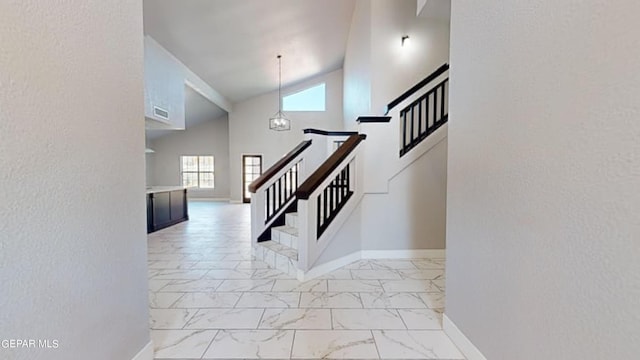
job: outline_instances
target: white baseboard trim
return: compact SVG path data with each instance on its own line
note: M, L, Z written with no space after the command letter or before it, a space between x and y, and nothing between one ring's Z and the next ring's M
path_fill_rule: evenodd
M300 281L307 281L311 279L316 278L331 272L351 263L363 259L404 259L427 258L444 258L446 253L446 249L415 249L411 250L369 250L357 251L312 268L306 273L298 269L297 278Z
M446 314L443 314L443 325L444 331L449 337L452 341L459 349L468 360L487 360L486 358L477 348L448 317Z
M188 201L205 201L228 202L229 200L229 198L218 198L200 197L190 197L189 196Z
M133 357L132 360L153 360L154 358L154 354L153 343L154 342L150 341L138 352L138 354Z
M446 254L446 249L411 249L409 250L365 250L361 251L361 259L400 259L423 258L444 258Z
M229 203L232 204L241 204L244 202L237 200L229 200Z
M361 254L360 250L350 254L328 262L320 265L311 269L306 274L302 270L298 270L298 275L297 277L299 281L306 281L324 275L351 263L357 261L361 259Z

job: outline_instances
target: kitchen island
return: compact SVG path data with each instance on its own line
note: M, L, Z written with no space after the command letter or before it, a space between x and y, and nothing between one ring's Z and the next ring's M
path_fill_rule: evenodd
M181 186L156 186L147 188L147 233L151 233L156 231L176 224L188 220L187 189Z

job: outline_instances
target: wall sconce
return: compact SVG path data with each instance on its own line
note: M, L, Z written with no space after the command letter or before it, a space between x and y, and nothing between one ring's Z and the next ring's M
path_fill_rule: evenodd
M403 48L406 44L407 46L409 42L409 37L408 35L403 35L405 36L402 36L401 41L401 45Z

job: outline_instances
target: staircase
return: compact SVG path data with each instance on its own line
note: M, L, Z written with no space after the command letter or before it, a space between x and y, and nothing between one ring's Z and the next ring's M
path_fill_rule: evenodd
M358 119L360 132L328 131L313 129L304 130L305 140L283 157L250 185L249 190L253 193L251 202L253 251L256 259L301 280L308 274L317 260L331 242L366 193L381 194L388 192L388 182L446 137L448 114L448 64L444 65L390 103L385 116L366 116ZM369 138L367 145L362 141Z
M295 277L298 275L298 231L297 224L298 212L285 213L285 225L270 228L271 239L269 240L258 242L255 252L256 259L263 261L273 268L277 269Z

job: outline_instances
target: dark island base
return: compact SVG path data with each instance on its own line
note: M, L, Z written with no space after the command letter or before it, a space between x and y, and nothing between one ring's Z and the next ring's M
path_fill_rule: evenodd
M186 189L172 191L160 192L147 194L147 233L151 233L179 223L188 220L187 191Z

